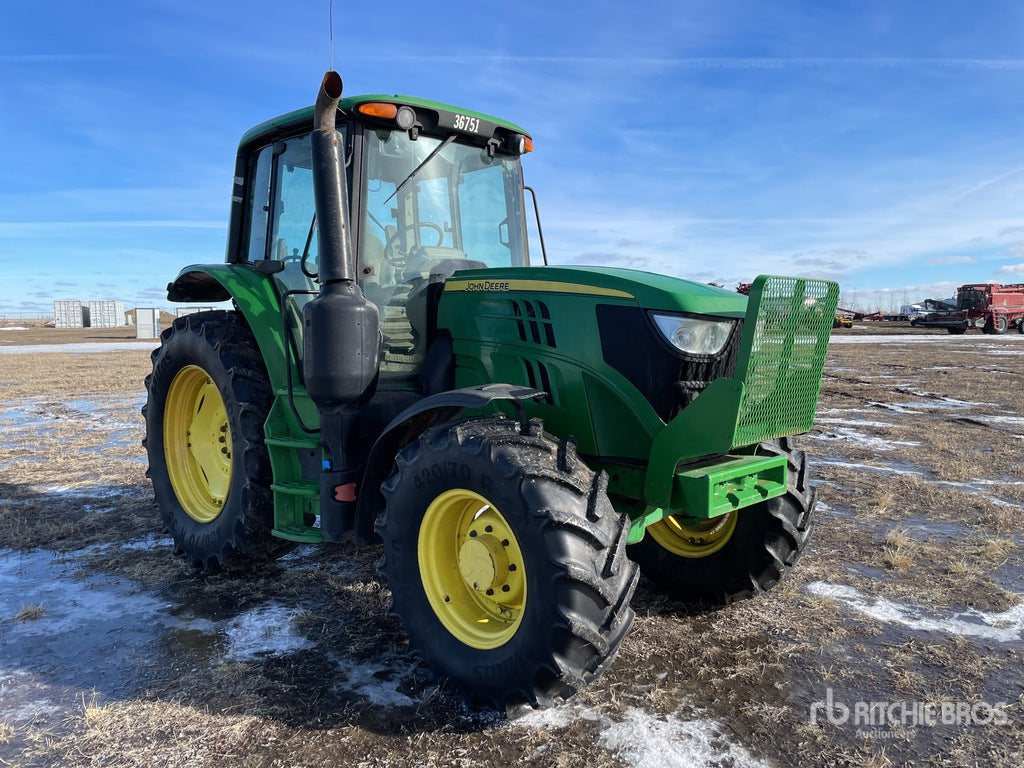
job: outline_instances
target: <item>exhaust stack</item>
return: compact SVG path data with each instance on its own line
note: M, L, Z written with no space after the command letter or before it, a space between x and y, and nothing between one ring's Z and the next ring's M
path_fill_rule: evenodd
M315 103L311 144L314 198L318 233L319 294L303 308L305 386L320 415L321 441L328 454L321 477L321 531L327 541L338 541L341 531L352 530L359 482L363 473L357 463L358 409L374 395L379 367L380 342L378 308L366 299L355 280L357 272L351 238L349 199L344 158L344 138L335 128L337 108L342 92L342 79L336 71L326 72Z
M348 217L348 197L345 176L343 137L335 129L337 107L343 88L341 76L332 70L325 73L314 107L314 130L311 136L314 194L317 219L319 252L318 264L321 286L342 280L355 281L355 268Z

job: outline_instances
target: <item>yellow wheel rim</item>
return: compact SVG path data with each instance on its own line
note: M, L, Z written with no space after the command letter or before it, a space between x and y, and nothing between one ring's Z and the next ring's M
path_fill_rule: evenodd
M705 557L718 551L729 541L735 529L739 513L734 511L721 516L687 525L674 516L667 517L645 529L661 547L678 556L692 558Z
M184 511L197 522L208 523L216 519L223 509L229 491L232 474L232 442L226 407L216 386L208 374L198 366L190 365L180 370L171 382L164 407L164 454L171 486Z
M525 565L516 536L502 514L483 497L469 490L453 489L439 495L429 504L421 523L418 539L418 560L421 579L427 599L444 627L461 642L473 648L490 649L500 647L513 637L521 624L527 591Z

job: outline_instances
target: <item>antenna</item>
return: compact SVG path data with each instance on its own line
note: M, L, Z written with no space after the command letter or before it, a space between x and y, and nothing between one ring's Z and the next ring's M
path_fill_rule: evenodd
M329 0L329 41L330 45L329 56L329 70L334 70L333 59L334 48L333 47L333 0Z

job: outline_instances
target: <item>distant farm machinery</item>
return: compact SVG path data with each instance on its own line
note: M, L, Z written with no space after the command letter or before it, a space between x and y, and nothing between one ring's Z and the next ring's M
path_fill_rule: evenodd
M931 313L912 320L911 324L919 327L944 328L951 334L963 334L974 327L988 334L1002 334L1011 328L1016 328L1020 333L1024 333L1024 284L1003 285L992 283L968 284L958 287L956 307Z

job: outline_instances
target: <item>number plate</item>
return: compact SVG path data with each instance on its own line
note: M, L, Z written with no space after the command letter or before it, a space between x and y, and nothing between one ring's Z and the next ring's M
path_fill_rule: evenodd
M488 137L493 136L496 125L476 117L458 113L440 113L439 126L463 133Z

